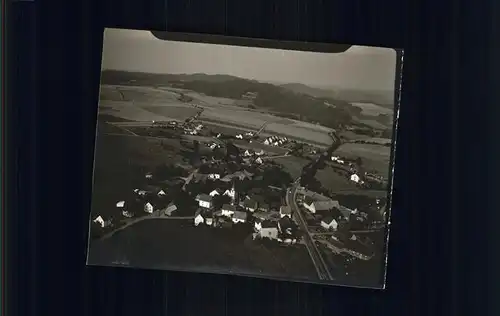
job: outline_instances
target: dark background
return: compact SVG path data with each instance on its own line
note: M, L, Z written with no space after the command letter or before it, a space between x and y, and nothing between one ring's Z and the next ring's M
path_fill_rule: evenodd
M498 99L494 95L500 86L494 79L498 63L493 58L499 56L495 1L439 1L307 0L193 0L139 1L59 1L8 2L8 106L4 108L7 148L5 219L7 247L8 315L253 315L257 314L292 315L490 315L494 306L488 306L488 286L494 284L492 256L485 252L494 249L488 230L498 226L492 217L500 208L495 200L498 153ZM253 279L244 277L85 267L87 228L90 199L94 134L103 26L205 33L273 39L347 43L405 48L405 60L389 256L387 287L386 291L321 286Z

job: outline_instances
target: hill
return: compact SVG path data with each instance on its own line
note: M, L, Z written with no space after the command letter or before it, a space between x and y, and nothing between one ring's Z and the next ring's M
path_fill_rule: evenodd
M243 98L246 94L251 93L256 96L253 100L252 108L265 110L284 117L316 123L332 128L337 128L341 125L353 124L353 116L360 115L361 109L353 106L344 100L337 99L332 96L327 97L326 94L297 93L288 87L225 75L189 74L154 74L113 71L102 71L101 81L106 84L123 85L166 86L191 90L208 96L229 98L238 100ZM308 86L304 86L300 89L307 90Z
M311 87L303 84L295 83L288 84L283 84L280 86L296 93L304 94L319 98L333 99L340 100L351 103L373 103L388 108L393 108L394 104L393 99L394 99L394 95L393 91L372 91L336 88L337 87L327 88Z

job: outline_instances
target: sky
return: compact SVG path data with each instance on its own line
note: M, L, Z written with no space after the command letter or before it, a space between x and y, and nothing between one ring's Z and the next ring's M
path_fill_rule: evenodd
M106 29L104 35L102 70L119 70L151 73L188 74L193 73L224 74L267 82L292 83L301 83L316 87L334 87L361 90L382 90L386 91L394 89L396 65L396 53L394 49L363 46L353 46L344 53L320 53L209 44L166 41L155 38L149 31L116 29Z

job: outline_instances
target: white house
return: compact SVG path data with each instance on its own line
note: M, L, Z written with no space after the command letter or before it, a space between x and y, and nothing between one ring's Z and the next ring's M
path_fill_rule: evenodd
M271 143L272 142L268 139L266 139L263 143L266 145L270 145Z
M205 224L208 226L212 226L214 222L214 221L212 216L207 216L205 219Z
M273 239L277 239L278 235L278 228L270 222L265 221L267 222L262 222L261 225L262 226L259 232L260 237L263 238Z
M239 134L235 136L237 139L243 139L243 135Z
M263 161L259 156L255 161L256 163L261 164L263 163Z
M150 179L154 178L152 177L154 176L150 173L147 173L145 176L145 178Z
M291 208L288 206L281 206L280 209L280 217L282 218L286 216L289 217L291 217Z
M265 154L265 152L261 149L260 151L255 153L257 156L261 156Z
M199 213L195 216L194 221L194 225L197 226L201 223L204 223L204 219L202 215L200 214L202 213Z
M262 229L262 225L261 221L257 220L254 223L254 229L257 233L258 232Z
M98 224L103 228L104 228L110 225L111 223L111 221L110 220L106 221L100 216L99 216L92 221L97 224Z
M232 189L227 189L224 193L223 195L229 196L230 198L234 199L235 197L236 192L235 192L234 188L230 188Z
M156 194L159 196L165 196L166 194L164 190L160 189L158 193Z
M209 174L208 178L212 180L216 180L220 179L220 174L216 173L213 173Z
M153 213L154 209L153 205L149 202L146 202L144 206L144 211L148 213Z
M316 201L311 198L311 197L308 196L304 199L303 206L312 213L316 213L318 211L324 211L329 210L333 208L340 208L340 205L338 201L330 200L326 200Z
M215 189L208 194L212 197L213 197L217 195L220 195L219 191L216 189Z
M238 211L234 211L232 218L232 220L235 224L240 223L245 223L247 219L247 214L246 212Z
M228 204L224 204L221 209L222 215L224 216L231 217L235 212L235 207L232 205Z
M125 204L125 201L120 201L116 203L116 207L121 208L123 208Z
M350 176L350 180L356 183L359 183L360 181L360 177L356 174L354 174Z
M332 216L328 216L324 218L323 218L321 222L321 227L322 227L328 230L337 230L338 226L338 223L335 218L331 217Z
M247 149L244 153L244 156L248 156L246 157L251 156L252 156L252 153L248 150Z
M207 209L212 207L212 196L205 194L200 194L196 196L195 200L198 202L200 207L207 208Z

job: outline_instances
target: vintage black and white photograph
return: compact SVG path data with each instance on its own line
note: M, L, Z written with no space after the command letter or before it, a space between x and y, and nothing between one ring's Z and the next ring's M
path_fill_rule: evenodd
M396 49L362 46L352 46L339 54L163 40L144 30L105 29L103 42L102 65L96 136L92 198L87 265L93 265L230 274L326 284L378 288L385 287L387 225L389 221L394 123L397 115L396 84L398 55Z

